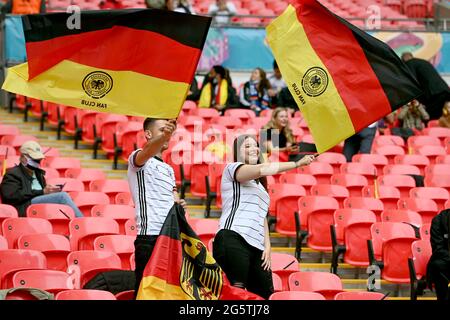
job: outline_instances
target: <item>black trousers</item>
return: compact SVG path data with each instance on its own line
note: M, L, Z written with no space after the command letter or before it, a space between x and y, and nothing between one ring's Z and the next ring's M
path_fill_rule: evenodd
M427 276L431 277L431 281L434 282L437 299L447 301L450 299L449 294L450 270L450 261L446 260L437 259L430 261L428 268L428 272Z
M144 270L152 254L158 236L152 236L138 235L134 243L135 249L135 275L136 279L135 286L135 298L136 298L143 275Z
M234 231L221 229L217 234L213 243L213 254L214 258L223 270L232 285L237 286L241 286L267 300L274 291L271 270L264 270L262 266L262 251L249 245L244 238Z
M348 161L346 162L351 162L354 154L361 153L370 153L372 145L376 132L377 128L375 127L371 128L367 127L354 135L346 139L344 143L343 153Z

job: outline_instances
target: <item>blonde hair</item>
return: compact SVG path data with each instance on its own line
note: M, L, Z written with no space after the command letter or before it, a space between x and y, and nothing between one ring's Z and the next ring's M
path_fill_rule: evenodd
M272 115L270 121L262 128L265 129L278 129L276 126L276 119L279 113L283 111L288 113L288 112L287 108L279 107L272 112ZM282 133L286 136L287 142L291 143L295 143L295 139L292 131L288 122L286 126L281 130L281 134Z

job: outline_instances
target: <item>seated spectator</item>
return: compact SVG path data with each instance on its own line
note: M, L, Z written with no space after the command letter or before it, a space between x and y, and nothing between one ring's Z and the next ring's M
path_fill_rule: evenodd
M240 102L241 106L245 108L249 108L254 111L258 115L262 110L269 109L270 107L271 100L269 96L269 91L271 87L270 83L266 77L266 73L261 68L257 68L253 70L251 76L250 81L246 82L241 90L240 95Z
M286 84L282 78L282 76L279 68L278 67L277 63L274 59L273 66L274 73L269 77L269 81L271 85L271 89L269 89L269 96L271 97L273 105L278 106L278 98L277 98L282 89L286 87Z
M20 163L7 171L0 185L0 193L3 203L12 205L17 209L21 217L26 216L26 209L30 204L45 203L51 203L64 204L69 206L74 210L76 217L84 217L81 212L66 192L61 192L62 186L47 185L45 181L45 171L40 168L40 163L45 157L41 150L41 146L36 141L26 141L20 148Z
M178 2L174 11L189 14L193 14L195 15L196 13L189 0L178 0Z
M402 128L406 128L414 130L422 130L425 126L424 121L428 121L430 118L424 106L417 101L418 100L414 100L403 107L398 114L398 119L400 122Z
M227 74L226 69L221 66L214 66L205 78L200 94L199 105L200 108L207 108L212 107L223 113L226 108L229 107L235 106L236 102L236 94L235 90L231 84L231 80Z
M344 143L343 153L346 158L347 162L351 162L353 155L360 153L361 154L369 154L371 150L373 141L376 134L378 121L371 124L366 128L362 129L361 131L346 139Z
M439 119L439 125L442 127L450 128L450 101L447 101L443 109L442 114L442 115Z
M194 101L198 101L200 97L200 90L199 90L197 81L195 77L194 75L194 77L190 87L186 100Z
M289 126L288 112L286 108L281 108L279 107L274 110L270 121L264 126L261 134L262 144L262 152L269 154L275 152L279 154L281 162L286 161L295 161L298 151L298 146L295 141L292 131Z
M209 7L208 12L208 14L214 17L214 22L217 24L228 24L230 21L230 16L236 15L237 14L237 10L233 2L224 0L216 0L216 3L212 3Z
M284 88L283 87L277 97L277 107L283 107L288 109L288 111L292 114L299 110L298 106L290 92L288 86Z

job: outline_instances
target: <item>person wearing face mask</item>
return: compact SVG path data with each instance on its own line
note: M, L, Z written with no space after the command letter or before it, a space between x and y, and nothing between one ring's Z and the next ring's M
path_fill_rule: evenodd
M66 192L61 192L61 187L46 184L45 177L45 171L40 168L40 163L45 157L40 145L34 141L26 141L20 148L20 163L7 171L0 185L0 193L3 203L12 205L16 208L20 217L25 217L27 208L30 204L49 203L54 203L68 205L74 210L76 217L85 217Z
M198 107L203 108L209 108L211 107L223 113L227 107L231 107L235 105L235 98L236 94L234 89L231 83L231 79L227 73L227 70L221 66L217 65L213 67L205 78L201 91L200 96Z
M269 81L266 76L266 73L260 68L256 68L251 75L250 81L246 82L240 92L240 102L241 106L245 108L249 108L254 111L258 115L263 110L270 108L271 100L269 93L270 88L271 90L271 85Z
M245 289L266 299L273 293L273 287L271 271L271 248L267 217L270 199L266 189L266 177L294 169L304 165L309 165L316 157L309 155L296 162L260 163L260 151L256 138L250 135L243 135L235 139L233 146L234 158L232 163L227 164L224 169L221 183L222 201L222 212L219 224L219 229L213 241L213 254L214 258L224 271L231 285Z

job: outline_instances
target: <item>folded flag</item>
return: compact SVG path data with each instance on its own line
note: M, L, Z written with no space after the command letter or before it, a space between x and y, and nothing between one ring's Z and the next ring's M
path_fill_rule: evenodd
M156 243L150 259L144 270L143 277L137 295L137 300L261 300L262 298L245 290L231 286L222 270L205 246L186 221L183 208L175 203L167 217Z
M417 82L407 67L389 46L366 33L331 12L316 0L297 0L267 27L267 38L281 72L310 129L319 153L326 151L345 139L358 132L387 114L411 101L422 93Z
M66 13L57 13L22 16L28 62L9 69L2 89L15 93L60 104L98 111L139 116L147 116L159 118L176 118L186 97L196 69L212 18L169 11L150 9L130 9L126 10L89 11L80 13L81 29L68 29L67 22L70 16Z

